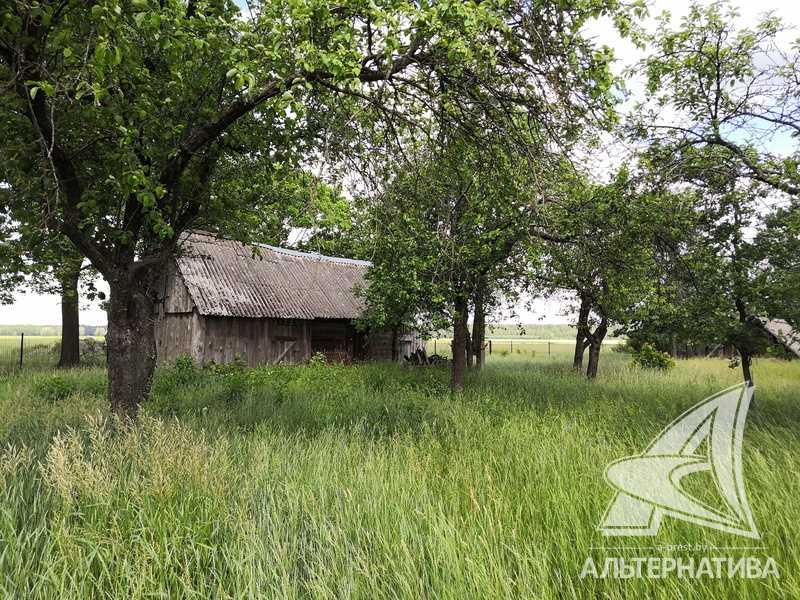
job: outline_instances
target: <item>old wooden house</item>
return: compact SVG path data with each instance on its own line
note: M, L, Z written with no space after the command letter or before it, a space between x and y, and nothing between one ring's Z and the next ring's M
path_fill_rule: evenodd
M353 321L362 315L364 305L357 293L370 262L331 257L263 245L248 245L195 231L184 238L180 251L164 278L162 300L156 330L158 361L163 362L188 354L199 364L222 363L240 360L251 366L275 363L300 363L319 352L331 360L387 360L398 359L416 350L421 341L415 334L389 331L358 332Z

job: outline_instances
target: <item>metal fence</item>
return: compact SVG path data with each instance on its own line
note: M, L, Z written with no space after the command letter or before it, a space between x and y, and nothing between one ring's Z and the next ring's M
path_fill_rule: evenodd
M519 339L492 339L486 340L486 353L487 357L518 355L531 357L536 356L561 356L574 354L575 342L568 340L533 340L521 338ZM426 351L429 355L435 354L450 357L452 352L451 347L452 340L445 338L427 340L426 345Z
M20 334L0 336L0 372L8 372L15 369L37 368L41 369L54 368L58 365L60 357L60 339L56 336L40 336ZM104 364L106 359L105 342L103 338L83 337L80 341L81 364L98 365Z

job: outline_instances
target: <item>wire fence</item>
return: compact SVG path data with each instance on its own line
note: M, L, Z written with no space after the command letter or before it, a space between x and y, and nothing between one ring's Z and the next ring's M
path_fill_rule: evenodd
M7 372L17 369L46 369L58 367L60 356L60 338L56 336L40 336L20 334L0 336L0 372ZM106 355L104 338L84 337L80 341L80 354L81 364L88 365L105 365Z
M574 354L575 342L568 340L540 340L518 339L488 339L486 343L486 357L515 355L532 357L537 356L561 356ZM445 338L427 340L426 345L426 351L429 355L434 354L450 357L452 353L451 344L453 340Z

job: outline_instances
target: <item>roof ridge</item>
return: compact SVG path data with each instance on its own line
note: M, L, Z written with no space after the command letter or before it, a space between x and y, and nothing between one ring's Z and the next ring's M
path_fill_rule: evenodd
M189 238L196 236L210 237L217 241L224 241L237 243L245 246L250 245L268 249L274 252L296 257L301 258L306 258L342 264L348 264L366 266L372 266L371 261L324 255L317 252L307 252L256 242L249 244L237 240L231 239L215 233L199 230L191 230L187 232Z

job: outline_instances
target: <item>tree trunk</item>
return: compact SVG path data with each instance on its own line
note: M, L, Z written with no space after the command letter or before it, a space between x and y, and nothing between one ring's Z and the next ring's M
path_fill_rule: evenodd
M66 274L60 279L61 295L61 308L62 322L60 356L58 368L66 368L78 366L80 361L80 347L78 283L80 272L79 268Z
M583 367L583 358L586 346L586 340L585 333L579 329L576 335L576 339L573 363L573 369L581 371Z
M594 379L597 374L600 351L600 344L592 342L589 347L589 357L586 375L588 379Z
M576 370L582 370L583 366L583 357L585 352L588 332L588 320L591 309L591 303L589 297L584 294L580 294L581 299L581 303L579 311L577 326L576 341L573 362L573 368Z
M748 335L743 335L744 339L747 340L736 348L740 354L743 377L745 382L752 386L753 382L751 372L752 355L750 351ZM735 299L735 303L739 316L739 320L746 334L750 333L748 330L748 313L747 308L743 300L738 295Z
M751 354L743 347L736 348L740 355L743 377L745 382L752 386L753 382L751 371L751 367L752 359Z
M601 322L595 330L589 337L590 344L589 351L589 358L586 375L589 380L593 379L597 376L599 359L602 343L607 332L607 320L603 317Z
M156 362L155 327L155 306L152 300L139 291L125 285L111 284L108 314L107 346L108 352L108 392L112 410L115 414L128 418L135 418L140 404L145 401L149 393Z
M451 390L455 393L461 393L464 388L464 377L466 366L466 352L467 348L466 339L468 308L466 299L462 298L457 298L454 304L454 310L453 329L454 335L453 339L452 354Z
M466 321L464 324L465 348L465 355L466 367L471 369L473 366L473 356L472 341L468 324Z
M475 302L473 319L472 342L472 353L474 357L476 369L480 370L483 366L485 362L485 311L483 293L480 286L475 296Z

